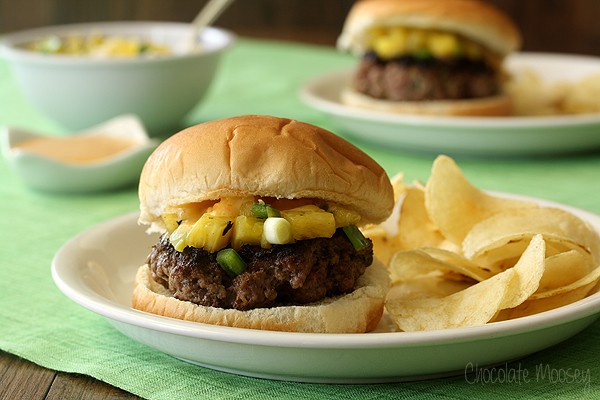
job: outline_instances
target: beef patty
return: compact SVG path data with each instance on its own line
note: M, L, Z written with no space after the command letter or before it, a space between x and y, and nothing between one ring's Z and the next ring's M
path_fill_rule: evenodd
M433 58L421 59L411 56L405 56L386 61L377 58L374 54L369 53L361 60L354 77L354 90L375 98L397 101L452 100L478 98L497 95L501 89L496 71L482 61L472 60L464 58L446 60Z
M299 241L293 244L275 245L268 249L264 249L259 246L244 245L238 252L247 265L246 271L232 278L228 276L216 261L216 253L210 253L202 249L188 247L182 252L176 251L170 243L167 236L163 235L160 240L153 248L147 259L154 280L168 289L176 298L201 305L242 310L288 304L304 304L321 300L326 297L338 295L353 291L356 281L373 261L372 243L358 252L339 228L331 238L319 238Z

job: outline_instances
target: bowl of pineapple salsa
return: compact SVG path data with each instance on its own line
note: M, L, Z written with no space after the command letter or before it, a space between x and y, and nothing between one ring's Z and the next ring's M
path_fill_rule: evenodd
M46 27L5 34L0 41L0 54L7 62L24 96L37 110L69 131L81 130L123 114L134 114L140 118L152 136L164 136L179 129L186 115L201 102L218 71L221 57L235 42L235 36L230 32L216 28L206 28L196 37L191 37L191 26L184 23L131 21L74 24Z

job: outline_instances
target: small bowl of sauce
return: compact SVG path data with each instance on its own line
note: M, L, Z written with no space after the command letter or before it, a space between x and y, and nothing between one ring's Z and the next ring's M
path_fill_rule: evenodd
M22 129L6 127L2 133L2 150L5 157L17 175L30 187L47 192L78 193L106 191L131 186L137 183L142 168L148 156L158 144L158 140L150 139L138 117L127 115L112 119L104 123L69 136L52 136Z

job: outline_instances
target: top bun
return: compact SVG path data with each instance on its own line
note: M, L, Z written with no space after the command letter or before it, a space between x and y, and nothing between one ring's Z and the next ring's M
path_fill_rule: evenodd
M246 115L207 122L187 128L164 141L149 157L142 171L139 184L140 214L139 222L152 225L151 230L161 231L163 227L159 217L168 210L179 205L207 200L250 195L291 199L298 198L315 198L335 202L359 213L362 218L360 223L375 223L383 221L390 214L393 207L393 192L389 179L382 167L366 154L337 135L316 126L288 119L266 116Z
M368 50L368 31L373 27L396 26L402 26L427 29L435 29L457 33L488 48L499 55L504 56L518 49L521 44L521 37L518 29L509 17L499 10L484 2L475 0L358 0L349 13L337 44L340 49L350 51L356 54L361 54Z

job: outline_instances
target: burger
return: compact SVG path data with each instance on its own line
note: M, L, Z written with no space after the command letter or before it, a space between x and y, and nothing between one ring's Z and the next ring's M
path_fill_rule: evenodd
M388 271L374 256L372 242L362 234L358 226L384 221L391 212L394 202L391 184L383 168L363 152L337 135L313 125L293 120L268 116L245 115L207 122L187 128L165 140L149 157L142 170L139 186L140 214L139 223L146 225L149 232L158 232L160 237L150 251L145 264L138 269L132 296L132 308L164 316L197 322L253 329L301 332L341 333L364 332L374 329L381 317L389 284Z
M483 1L471 0L358 0L351 9L337 43L339 49L355 54L361 58L350 83L341 93L341 101L348 105L382 111L412 114L478 116L502 116L511 114L511 101L502 89L506 76L502 68L505 57L520 47L521 39L519 30L507 15Z

